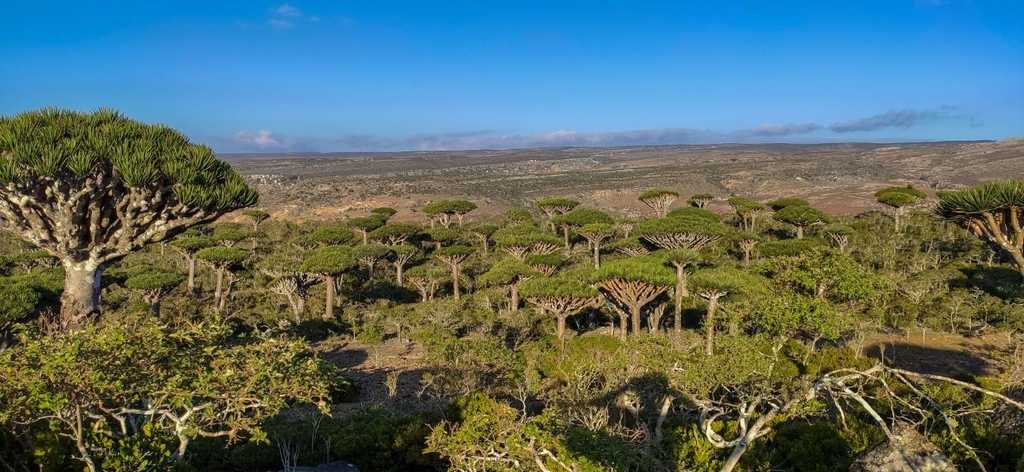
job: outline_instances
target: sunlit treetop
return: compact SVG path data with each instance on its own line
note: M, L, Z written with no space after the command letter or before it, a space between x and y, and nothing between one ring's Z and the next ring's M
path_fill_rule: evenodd
M771 201L767 204L772 210L777 211L789 206L810 206L810 204L807 200L795 197L784 197L786 198L781 198Z
M900 187L890 187L882 189L875 193L876 200L885 205L895 208L900 208L916 204L923 200L928 194L909 185Z

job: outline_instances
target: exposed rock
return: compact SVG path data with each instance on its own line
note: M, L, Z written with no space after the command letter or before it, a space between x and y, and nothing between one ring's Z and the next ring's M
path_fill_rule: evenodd
M893 433L893 440L876 446L859 456L850 467L850 472L955 472L957 469L945 455L914 428L910 426L899 426Z

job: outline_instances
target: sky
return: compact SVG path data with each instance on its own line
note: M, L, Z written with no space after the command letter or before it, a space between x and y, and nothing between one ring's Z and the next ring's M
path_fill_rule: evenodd
M49 106L87 111L108 106L142 121L167 124L220 152L300 152L434 150L739 142L804 142L999 139L1024 136L1024 1L945 0L763 1L426 1L352 0L96 1L4 0L0 24L0 116Z

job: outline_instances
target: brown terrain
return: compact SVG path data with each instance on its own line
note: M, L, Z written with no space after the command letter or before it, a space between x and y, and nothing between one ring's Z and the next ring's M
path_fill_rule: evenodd
M367 209L385 205L398 209L400 219L417 219L416 210L432 199L457 196L470 198L480 205L479 215L497 214L509 206L525 205L537 197L555 194L576 197L587 204L626 214L638 213L642 209L635 196L646 187L670 187L684 195L709 193L724 197L735 194L767 199L783 196L800 196L832 214L852 214L874 208L873 192L886 185L911 184L932 192L993 179L1024 177L1024 140L997 142L866 143L836 144L680 145L602 148L556 148L484 151L301 154L231 154L222 156L259 188L263 205L277 216L293 218L333 218L364 213ZM718 202L720 211L726 209L724 202Z

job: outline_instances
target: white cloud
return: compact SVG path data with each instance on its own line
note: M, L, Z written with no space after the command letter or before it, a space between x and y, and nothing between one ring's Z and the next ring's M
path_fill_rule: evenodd
M260 130L255 132L243 131L236 133L235 137L235 141L241 144L255 146L259 148L264 148L279 147L283 145L282 139L276 136L268 130Z

